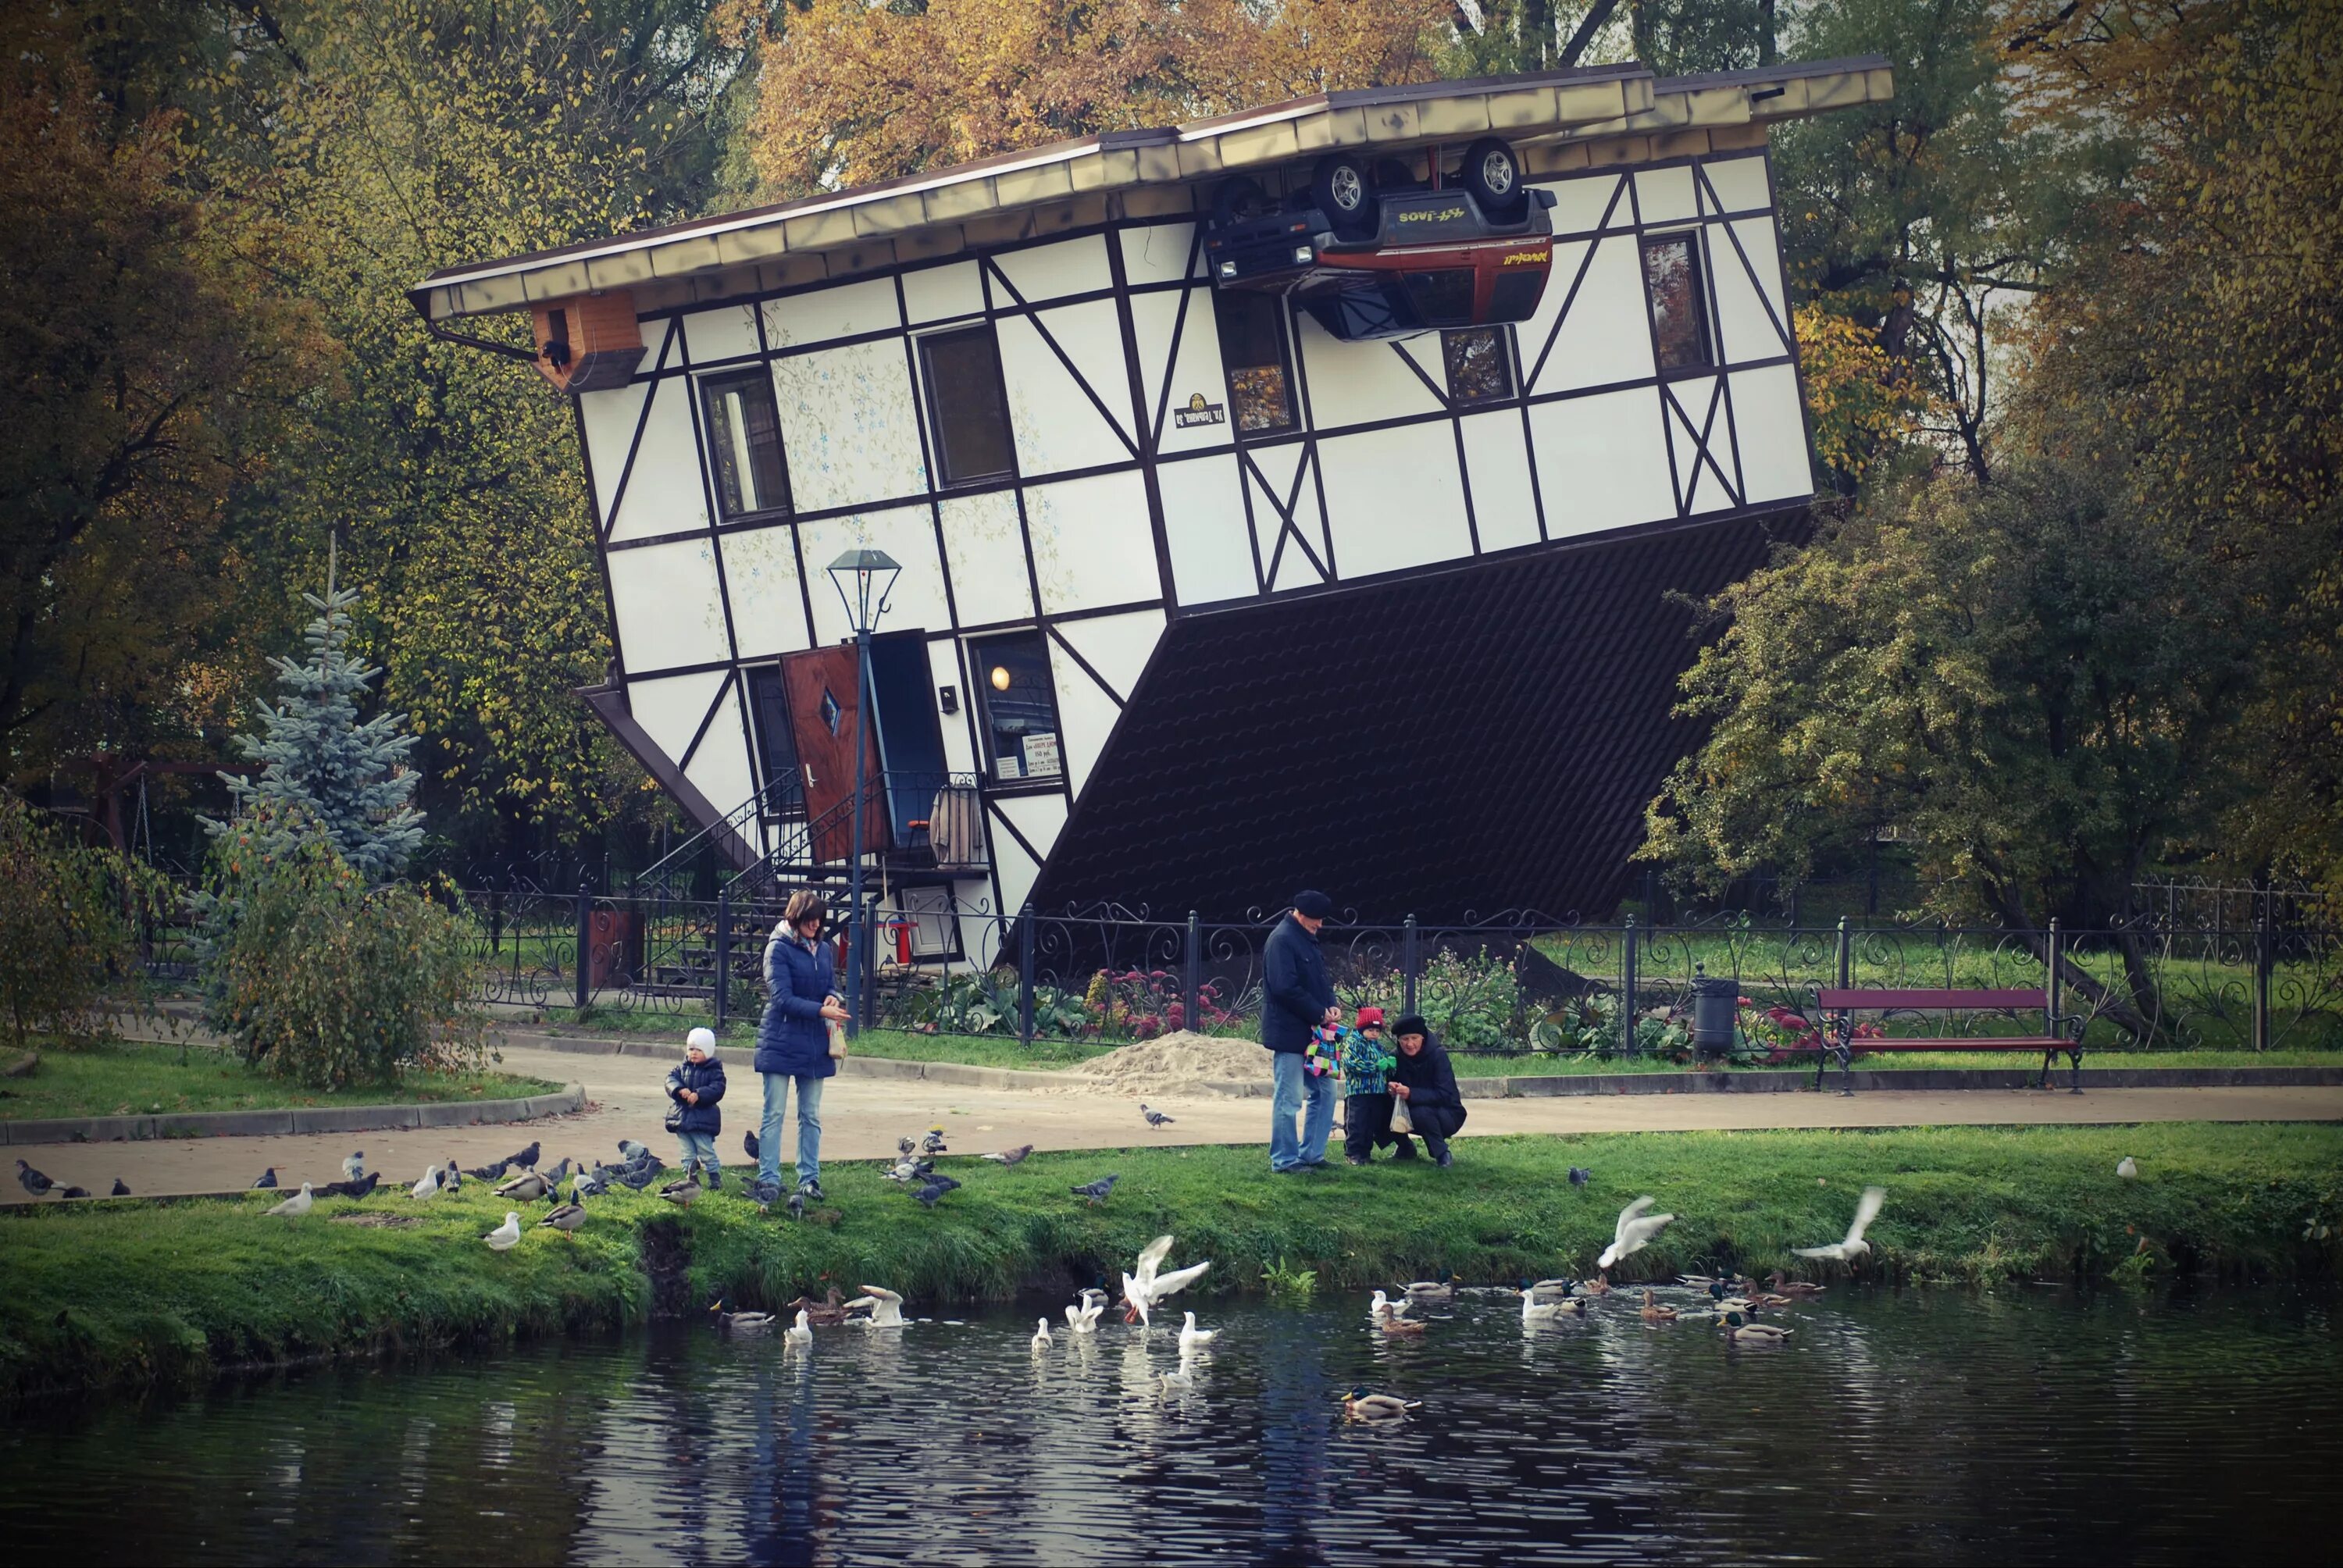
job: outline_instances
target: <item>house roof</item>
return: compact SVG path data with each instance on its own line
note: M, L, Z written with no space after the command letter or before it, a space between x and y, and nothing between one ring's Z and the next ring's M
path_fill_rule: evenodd
M1751 126L1891 98L1894 80L1887 60L1875 55L1664 79L1642 65L1613 65L1323 94L1172 126L1110 132L802 199L435 272L408 292L417 308L434 322L613 288L737 277L746 269L782 267L790 282L1014 237L1017 215L1152 190L1178 198L1151 211L1185 207L1189 183L1347 147L1387 154L1497 133L1525 151L1533 174L1555 172L1568 164L1535 149Z

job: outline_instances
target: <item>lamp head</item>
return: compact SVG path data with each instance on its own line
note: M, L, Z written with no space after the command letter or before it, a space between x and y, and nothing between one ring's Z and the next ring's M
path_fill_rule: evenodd
M884 612L901 568L894 559L880 550L855 549L843 552L827 569L840 598L852 629L859 635L871 630Z

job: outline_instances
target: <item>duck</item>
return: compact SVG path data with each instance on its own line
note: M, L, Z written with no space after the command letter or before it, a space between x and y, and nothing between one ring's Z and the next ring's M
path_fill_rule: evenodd
M1566 1298L1576 1294L1579 1282L1565 1277L1557 1277L1536 1281L1528 1286L1530 1293L1538 1299L1555 1298Z
M794 1322L786 1333L786 1339L792 1344L801 1346L809 1344L813 1337L808 1312L801 1308L796 1314Z
M1559 1301L1548 1302L1537 1301L1533 1284L1525 1280L1521 1290L1522 1308L1522 1321L1524 1327L1554 1322L1564 1316L1584 1317L1587 1303L1583 1298L1568 1297Z
M1183 1358L1208 1348L1218 1336L1219 1330L1204 1330L1198 1326L1195 1312L1189 1311L1184 1313L1183 1325L1179 1335L1179 1346Z
M1599 1272L1594 1276L1581 1282L1580 1287L1587 1296L1598 1298L1611 1293L1614 1288L1604 1275Z
M520 1217L518 1211L508 1211L504 1223L483 1235L482 1239L492 1251L502 1251L511 1250L518 1241L521 1235Z
M699 1195L700 1190L696 1178L688 1176L684 1179L663 1186L659 1189L659 1197L682 1208L689 1209Z
M1717 1315L1725 1327L1726 1336L1731 1341L1765 1343L1778 1343L1794 1333L1794 1330L1777 1325L1753 1322L1737 1311L1725 1311Z
M904 1326L901 1306L903 1299L899 1293L885 1288L865 1284L860 1287L862 1294L845 1304L850 1309L867 1309L867 1315L856 1321L872 1328L896 1328Z
M775 1314L764 1312L730 1312L727 1310L721 1298L709 1309L719 1331L735 1333L756 1333L769 1331L778 1320Z
M1797 1255L1807 1259L1850 1262L1873 1250L1864 1236L1867 1227L1877 1216L1884 1203L1885 1188L1872 1185L1863 1190L1854 1219L1842 1241L1819 1247L1793 1249Z
M1675 1321L1678 1316L1677 1309L1659 1304L1652 1289L1644 1289L1640 1315L1644 1322L1654 1324Z
M574 1201L558 1205L539 1220L538 1228L553 1228L574 1239L575 1232L584 1225L587 1212L582 1205Z
M835 1284L829 1287L824 1300L818 1302L804 1295L789 1303L789 1308L804 1312L811 1325L836 1326L844 1322L848 1316L848 1308Z
M1597 1258L1598 1271L1604 1271L1646 1247L1652 1239L1675 1218L1673 1214L1652 1215L1648 1212L1657 1201L1652 1195L1644 1195L1625 1206L1615 1221L1614 1240Z
M266 1215L298 1218L307 1213L313 1205L314 1198L312 1183L305 1181L298 1191L266 1210Z
M523 1201L533 1201L547 1195L552 1187L546 1176L531 1170L503 1182L493 1189L495 1196Z
M1422 1281L1410 1282L1402 1287L1404 1295L1412 1301L1432 1302L1451 1302L1456 1298L1456 1288L1450 1271L1443 1269L1436 1281Z
M1825 1293L1827 1287L1807 1282L1789 1280L1781 1271L1775 1270L1769 1275L1769 1282L1775 1293L1785 1296L1811 1298Z
M1048 1350L1053 1344L1049 1321L1046 1316L1037 1319L1037 1330L1030 1341L1031 1349L1037 1352Z
M1096 1323L1105 1308L1109 1297L1103 1290L1092 1287L1081 1292L1077 1302L1065 1307L1064 1312L1071 1332L1076 1334L1088 1334L1095 1332Z
M1412 1412L1421 1408L1422 1401L1406 1401L1395 1395L1370 1392L1362 1385L1342 1396L1347 1419L1368 1422L1388 1422L1403 1420Z
M1428 1332L1428 1325L1423 1322L1393 1315L1383 1319L1379 1326L1385 1335L1392 1338L1422 1337Z
M1750 1294L1746 1298L1755 1307L1771 1310L1785 1309L1794 1303L1789 1296L1760 1291Z

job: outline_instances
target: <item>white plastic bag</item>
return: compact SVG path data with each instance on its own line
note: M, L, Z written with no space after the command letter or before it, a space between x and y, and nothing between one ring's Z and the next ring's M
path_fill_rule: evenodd
M1390 1131L1395 1133L1411 1133L1413 1130L1406 1099L1395 1093L1393 1096L1393 1107L1389 1123Z

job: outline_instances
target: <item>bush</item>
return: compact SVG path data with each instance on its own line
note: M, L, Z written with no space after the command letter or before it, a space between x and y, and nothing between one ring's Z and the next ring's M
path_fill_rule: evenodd
M216 892L237 910L237 919L210 949L206 986L215 1026L236 1043L247 1061L321 1089L391 1079L406 1069L470 1069L487 1057L487 1013L478 1002L485 938L469 916L443 908L412 888L396 885L373 890L321 839L313 839L291 853L249 867L236 860L232 837L219 864Z
M0 792L0 999L14 1045L21 1050L34 1035L91 1033L107 987L140 971L135 921L164 908L164 883L150 869L125 862L107 851L83 848L13 794Z

